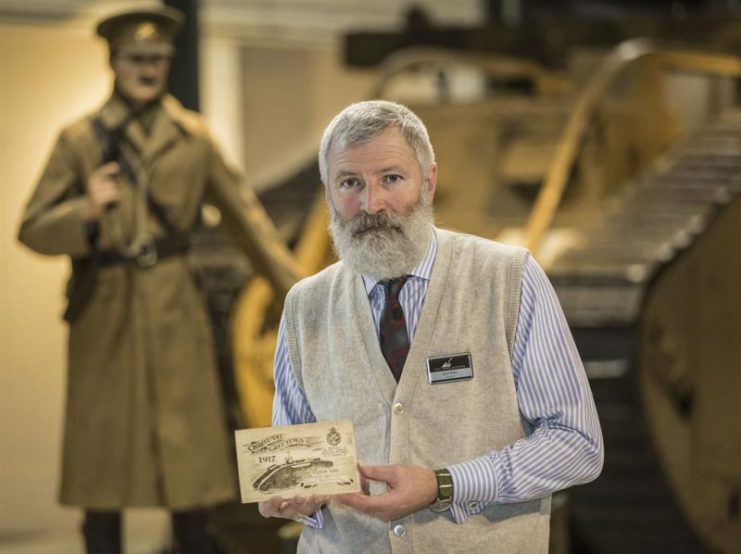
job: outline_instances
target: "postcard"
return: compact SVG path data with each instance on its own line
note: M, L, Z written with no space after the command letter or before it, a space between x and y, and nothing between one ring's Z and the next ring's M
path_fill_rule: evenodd
M239 478L242 503L258 502L277 495L286 498L297 496L341 494L360 491L360 480L358 472L352 422L348 419L318 423L239 430L235 431Z

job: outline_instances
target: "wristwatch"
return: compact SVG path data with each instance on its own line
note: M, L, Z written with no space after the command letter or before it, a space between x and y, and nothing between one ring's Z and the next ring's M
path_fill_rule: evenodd
M438 491L436 500L428 507L434 512L443 512L449 509L453 500L453 484L451 475L448 469L441 469L435 470L435 474L437 479Z

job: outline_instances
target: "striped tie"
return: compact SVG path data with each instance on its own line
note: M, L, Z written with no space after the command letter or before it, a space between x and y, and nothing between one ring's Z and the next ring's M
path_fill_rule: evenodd
M407 333L406 322L403 310L399 302L398 296L401 289L407 281L408 275L380 282L385 289L386 301L380 319L380 342L381 350L397 382L398 382L410 347Z

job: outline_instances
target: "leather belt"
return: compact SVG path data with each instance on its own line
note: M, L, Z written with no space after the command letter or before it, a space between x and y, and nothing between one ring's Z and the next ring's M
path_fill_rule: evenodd
M113 249L99 251L95 255L100 267L104 267L113 265L130 263L136 265L140 268L148 268L154 266L157 262L171 257L185 254L189 248L189 243L186 234L171 234L155 238L143 243L138 253L130 256Z

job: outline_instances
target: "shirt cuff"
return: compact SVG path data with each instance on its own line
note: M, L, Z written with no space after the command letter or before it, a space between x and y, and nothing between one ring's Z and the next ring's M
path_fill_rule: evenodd
M321 508L309 516L301 515L294 519L300 522L309 527L317 529L324 529L324 520L323 509Z
M480 458L445 467L450 471L453 484L453 503L451 507L451 514L455 523L461 524L465 522L469 516L478 514L492 502L496 499L498 491L497 479L493 461L488 455Z

